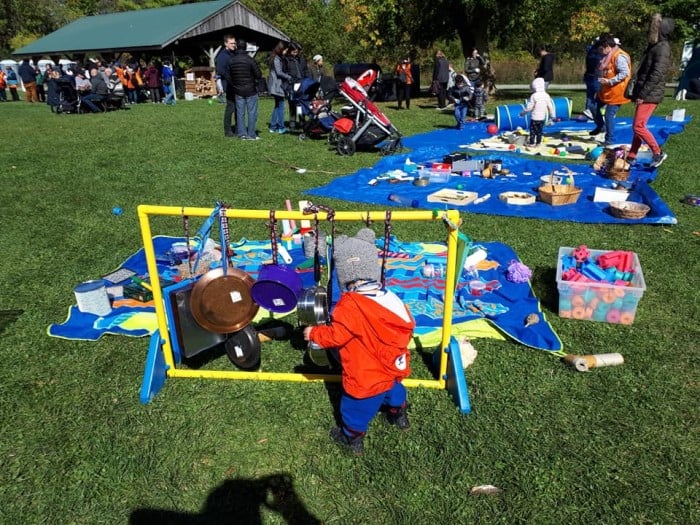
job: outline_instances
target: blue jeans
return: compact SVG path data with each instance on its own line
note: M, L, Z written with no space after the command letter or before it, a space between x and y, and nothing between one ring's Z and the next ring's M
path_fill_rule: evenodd
M599 83L595 77L584 77L584 81L586 88L586 100L585 109L587 109L592 113L590 114L595 114L596 110L596 100L597 102L596 94L599 87Z
M285 127L284 121L285 115L285 97L281 96L274 95L274 108L271 117L269 129L273 130L284 129Z
M460 103L456 103L454 110L454 116L457 122L458 126L462 126L466 120L468 109L468 104Z
M596 108L594 114L594 118L597 128L605 129L605 143L611 144L615 143L615 117L621 105L606 104L597 99ZM606 106L605 115L602 116L601 109Z
M91 112L101 112L102 110L92 102L105 102L105 97L101 95L93 94L89 94L81 98L81 103L83 103L89 108Z
M240 137L246 136L252 138L257 136L256 129L258 106L258 94L247 97L239 96L235 96L235 101L237 125L237 135ZM248 117L247 128L245 118L246 112Z
M395 382L390 389L383 393L364 399L358 399L343 393L340 404L340 409L343 426L344 427L358 433L367 432L370 422L384 404L390 407L399 407L403 406L407 398L406 388L400 382Z
M164 101L165 104L174 104L176 103L174 86L172 84L168 84L163 86L163 91L164 91L166 95Z

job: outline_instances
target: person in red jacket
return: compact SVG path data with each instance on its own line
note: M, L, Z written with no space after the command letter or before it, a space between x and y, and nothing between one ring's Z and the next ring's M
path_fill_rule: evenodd
M412 316L398 296L380 285L380 268L377 249L374 243L374 231L365 227L352 238L340 236L335 241L333 259L343 294L333 310L331 324L306 327L303 338L327 349L337 348L342 369L343 394L340 402L341 424L330 431L331 438L356 455L364 453L364 437L371 421L380 410L385 409L387 421L404 431L410 427L407 415L407 392L401 381L410 375L410 354L407 348L415 326Z

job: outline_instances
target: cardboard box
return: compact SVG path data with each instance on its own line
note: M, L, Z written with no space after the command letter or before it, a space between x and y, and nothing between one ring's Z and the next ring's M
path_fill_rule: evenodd
M568 247L561 247L558 253L556 279L559 296L559 316L562 317L603 322L614 324L632 324L635 318L638 304L646 288L641 266L636 253L633 254L633 268L630 286L620 286L604 281L589 282L567 281L562 278L564 257L571 256L574 248ZM595 261L601 255L611 251L590 249L590 260Z

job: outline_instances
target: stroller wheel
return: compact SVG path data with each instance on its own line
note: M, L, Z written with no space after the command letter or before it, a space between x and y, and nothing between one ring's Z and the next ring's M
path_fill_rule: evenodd
M352 139L346 136L341 135L338 139L336 150L337 150L338 154L345 156L351 156L355 153L356 149L356 145Z

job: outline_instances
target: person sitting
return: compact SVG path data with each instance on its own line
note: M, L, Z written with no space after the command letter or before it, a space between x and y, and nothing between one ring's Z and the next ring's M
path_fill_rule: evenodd
M109 67L104 70L104 72L107 79L107 85L109 93L107 99L110 105L115 108L120 108L124 105L126 96L124 88L120 78L118 74Z
M90 71L91 78L90 80L92 87L91 93L81 98L81 102L85 104L91 112L96 113L104 110L104 102L106 101L109 91L107 84L104 79L103 75L100 74L96 67ZM95 103L99 103L102 108L98 107Z
M81 97L90 93L92 89L91 81L87 78L83 69L79 69L73 73L75 74L74 79L76 89Z

